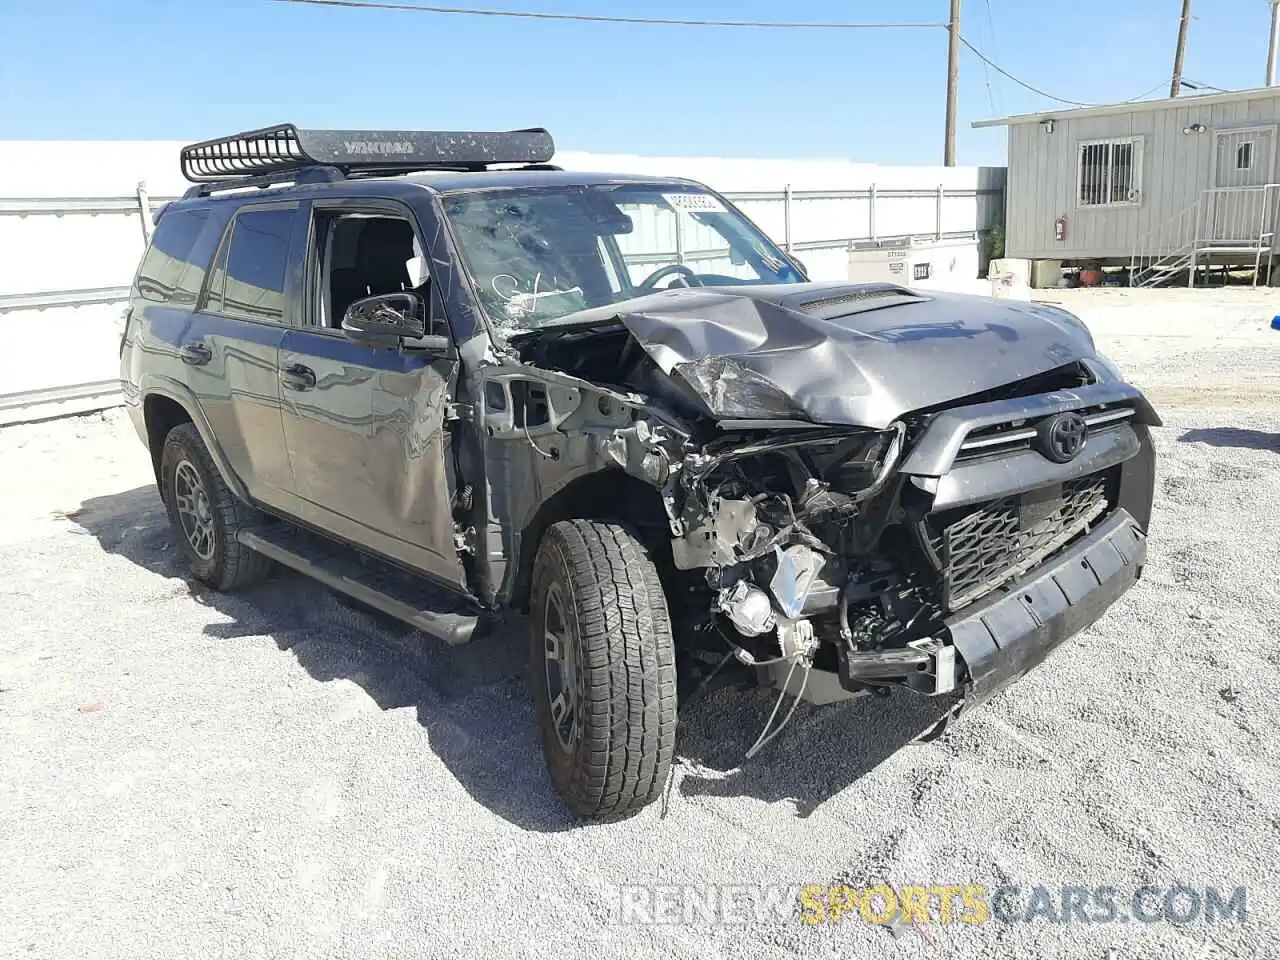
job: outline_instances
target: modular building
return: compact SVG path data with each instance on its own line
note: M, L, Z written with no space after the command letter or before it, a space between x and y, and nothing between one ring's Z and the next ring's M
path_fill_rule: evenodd
M1280 87L1239 91L1020 115L976 122L974 127L1008 127L1005 246L1006 257L1122 268L1133 285L1196 282L1212 269L1252 269L1257 277L1268 277L1275 251L1280 197L1280 175L1277 171L1277 127L1280 123Z

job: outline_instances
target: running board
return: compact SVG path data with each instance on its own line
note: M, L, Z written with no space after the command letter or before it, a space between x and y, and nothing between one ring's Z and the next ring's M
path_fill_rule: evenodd
M242 544L353 599L436 637L453 646L468 643L476 634L482 618L467 606L465 599L452 597L446 590L379 560L367 557L351 548L311 533L282 525L252 531L241 531L237 537Z

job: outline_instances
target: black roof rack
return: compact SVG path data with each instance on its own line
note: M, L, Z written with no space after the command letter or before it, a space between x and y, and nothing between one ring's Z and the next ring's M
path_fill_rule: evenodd
M258 178L280 180L280 175L320 167L329 168L327 179L432 170L480 171L493 164L548 164L555 152L554 140L546 130L539 128L502 132L358 131L330 130L300 130L292 124L282 124L188 145L179 152L184 178L196 184L216 183L231 186L241 177L251 186Z

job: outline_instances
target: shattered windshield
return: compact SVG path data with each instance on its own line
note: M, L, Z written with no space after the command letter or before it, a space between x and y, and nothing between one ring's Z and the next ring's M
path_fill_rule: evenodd
M467 193L445 197L443 205L461 256L495 332L504 335L548 325L571 313L670 288L747 284L777 284L803 281L801 274L762 233L711 193L678 185L637 185L633 184L539 188Z

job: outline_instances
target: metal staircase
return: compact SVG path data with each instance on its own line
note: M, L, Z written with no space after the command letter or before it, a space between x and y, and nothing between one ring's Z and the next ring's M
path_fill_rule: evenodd
M1131 287L1167 286L1177 282L1185 275L1187 287L1194 287L1197 269L1211 265L1253 268L1253 286L1257 285L1264 258L1270 275L1277 239L1277 220L1280 213L1280 183L1254 186L1206 188L1194 203L1139 239L1131 254L1129 281Z

